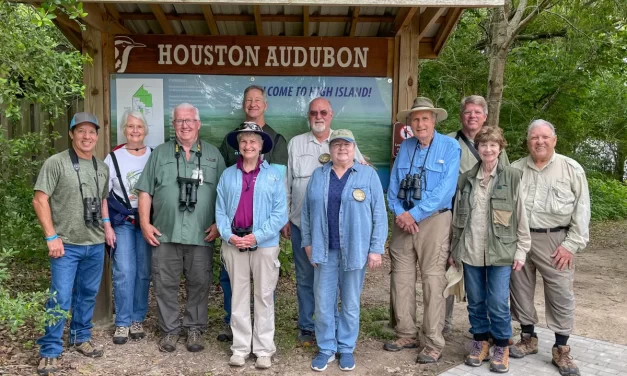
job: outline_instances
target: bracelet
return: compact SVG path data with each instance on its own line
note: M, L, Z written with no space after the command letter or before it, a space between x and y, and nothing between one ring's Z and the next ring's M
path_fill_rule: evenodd
M47 241L51 241L54 240L58 238L58 234L55 233L54 235L49 237L45 237L46 242Z
M110 218L102 218L102 222L105 223L106 222L110 222Z

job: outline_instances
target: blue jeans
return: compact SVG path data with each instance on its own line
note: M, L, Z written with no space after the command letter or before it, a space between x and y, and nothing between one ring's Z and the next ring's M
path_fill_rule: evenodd
M230 325L231 311L231 305L232 293L230 281L228 273L225 268L223 260L221 266L219 280L220 285L223 292L223 303L224 309L226 313L224 317L224 321L226 325Z
M143 237L141 229L128 222L114 228L117 244L113 259L113 281L115 310L116 314L115 321L116 326L128 327L133 322L144 322L148 309L148 295L150 282L151 260L152 252L150 247Z
M314 301L314 268L311 264L304 249L301 246L301 230L291 222L291 239L294 263L295 267L296 283L298 306L298 328L302 330L314 331L315 327L313 318L315 306Z
M51 270L51 283L50 292L55 295L46 302L46 309L55 309L58 303L60 309L72 312L69 341L71 345L88 341L92 338L90 330L94 326L91 322L97 293L99 289L104 266L104 243L83 246L64 244L64 256L57 258L50 258ZM40 346L40 357L58 357L63 351L62 337L66 319L59 317L55 324L45 328L45 334L36 341Z
M464 263L464 275L468 304L469 319L471 326L470 332L474 335L481 335L490 334L495 340L497 346L507 346L508 340L512 335L510 310L508 302L510 278L512 266L494 266L476 267Z
M360 296L362 291L366 268L356 270L344 271L341 262L341 252L337 249L329 249L327 264L318 264L314 271L315 315L315 326L316 340L320 353L331 356L336 353L353 353L359 332L360 310ZM338 307L338 287L341 304L341 310L339 314L339 319L336 324L336 314Z

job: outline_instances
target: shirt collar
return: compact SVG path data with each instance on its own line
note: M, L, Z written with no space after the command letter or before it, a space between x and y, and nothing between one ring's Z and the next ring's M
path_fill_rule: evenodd
M317 144L321 144L318 140L313 133L314 132L310 130L308 134L308 142L313 142ZM325 141L328 143L328 142L333 131L334 130L330 129L329 134Z
M538 171L541 171L545 169L555 161L557 153L554 151L549 161L546 165L541 168L539 168L536 166L534 161L531 155L530 154L527 158L527 163L528 167Z
M263 161L260 157L258 160L257 165L255 169L249 172L244 171L243 168L243 157L240 155L238 158L236 166L237 166L237 169L241 170L243 174L256 172L260 170L260 166L262 165Z
M484 178L484 173L482 168L480 167L476 177L479 181L480 180ZM496 175L497 170L498 166L498 162L491 171L490 174L490 175L493 179Z

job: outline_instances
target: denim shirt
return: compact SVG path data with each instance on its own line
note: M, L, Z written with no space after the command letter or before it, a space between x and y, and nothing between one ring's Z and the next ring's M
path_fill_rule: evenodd
M260 166L260 171L254 186L253 201L253 233L260 248L278 246L280 230L287 222L287 204L284 179L279 171L264 161ZM217 187L216 218L217 227L224 242L228 242L232 234L231 226L239 203L242 187L242 172L235 164L225 170L221 177Z
M408 211L417 223L443 209L452 209L452 200L456 190L461 154L459 143L454 139L434 131L434 135L430 152L427 147L423 148L418 146L411 170L412 175L420 172L422 165L426 163L424 173L425 175L422 186L421 201L414 200L415 207ZM402 142L391 172L390 182L387 193L388 203L390 208L396 216L405 212L401 200L397 198L400 183L410 171L410 165L418 140L413 137ZM407 197L411 197L409 192Z
M346 172L350 174L342 193L339 217L340 239L340 248L343 270L357 270L364 268L369 253L383 254L388 230L387 215L382 186L376 171L372 167L363 165L355 161L354 166ZM301 234L302 238L301 247L312 246L312 262L318 264L325 264L328 260L329 249L327 211L331 161L314 171L308 184L301 217ZM359 188L365 195L364 201L358 201L355 196L359 197Z

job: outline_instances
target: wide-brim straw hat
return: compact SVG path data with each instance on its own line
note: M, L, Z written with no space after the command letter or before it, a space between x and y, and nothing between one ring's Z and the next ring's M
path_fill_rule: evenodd
M244 132L252 132L258 134L262 137L263 141L263 146L260 154L265 154L271 151L273 146L273 142L271 137L267 133L263 132L262 128L257 124L253 122L243 122L237 130L232 131L228 133L226 138L229 145L234 149L239 151L239 143L237 139L237 134Z
M446 110L439 108L434 107L433 102L429 98L423 97L416 97L411 108L407 110L401 111L398 113L396 117L399 122L405 123L406 119L412 112L421 111L429 111L433 112L436 116L436 123L447 119L448 115Z

